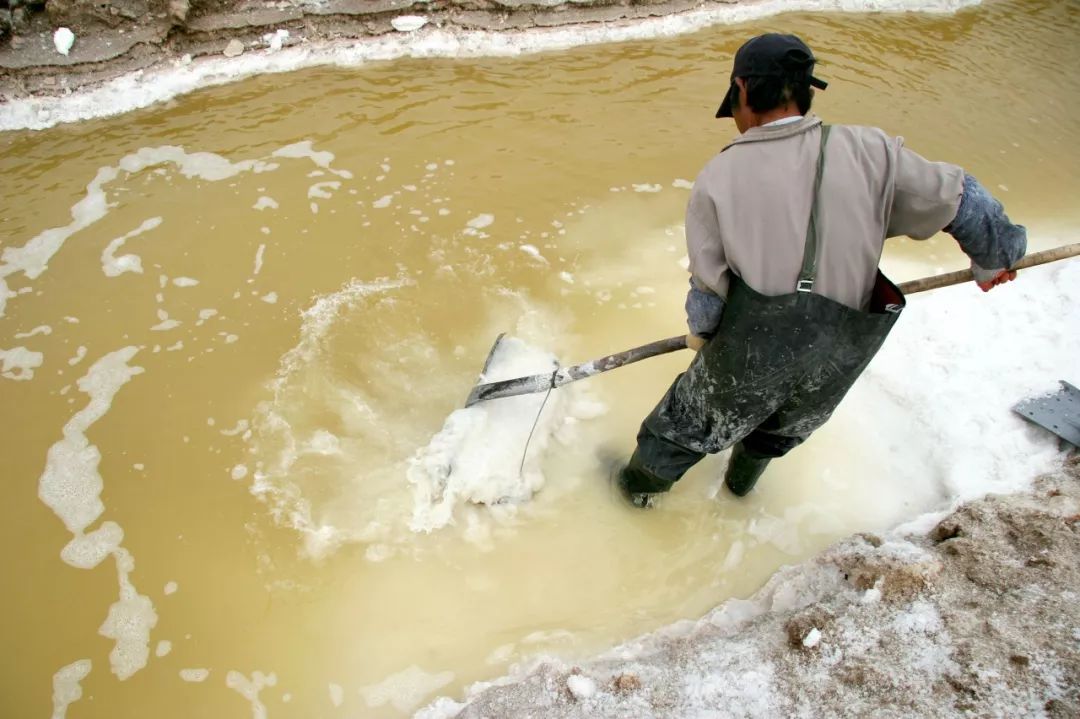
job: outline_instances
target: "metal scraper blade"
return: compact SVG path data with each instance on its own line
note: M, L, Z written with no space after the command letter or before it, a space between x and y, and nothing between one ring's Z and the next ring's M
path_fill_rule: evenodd
M1014 405L1013 411L1034 423L1050 431L1075 446L1080 447L1080 389L1065 381L1061 381L1062 390L1053 394L1024 400Z

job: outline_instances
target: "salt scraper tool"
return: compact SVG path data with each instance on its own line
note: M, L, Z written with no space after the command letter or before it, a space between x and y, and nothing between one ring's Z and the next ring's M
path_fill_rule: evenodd
M465 403L466 408L483 401L499 398L546 392L561 386L646 359L686 348L685 335L679 335L616 353L585 363L557 369L553 372L479 384L473 387ZM970 269L932 276L899 284L898 288L907 295L971 281L975 278ZM1015 264L1011 269L1018 270L1073 257L1080 256L1080 242L1028 255ZM499 334L489 353L481 377L486 373L505 334Z

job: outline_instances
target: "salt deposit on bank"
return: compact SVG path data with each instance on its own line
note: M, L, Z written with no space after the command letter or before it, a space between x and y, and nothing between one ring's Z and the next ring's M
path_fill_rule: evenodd
M947 13L978 4L980 0L761 0L754 2L709 5L679 13L624 22L592 23L552 28L537 28L508 32L494 32L436 28L429 25L417 28L416 21L399 18L406 31L366 39L301 43L285 48L270 40L269 49L248 51L233 57L180 58L172 65L120 76L93 90L76 92L62 97L42 97L11 100L0 113L0 130L43 129L59 124L120 114L161 102L182 94L260 74L285 72L322 65L349 67L406 57L420 58L507 57L572 48L576 46L677 36L715 25L748 22L784 12L817 11L870 12L932 12Z

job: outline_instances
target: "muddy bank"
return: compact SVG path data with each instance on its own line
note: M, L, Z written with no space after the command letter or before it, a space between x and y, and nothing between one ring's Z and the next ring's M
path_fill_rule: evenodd
M282 0L272 3L235 0L13 0L0 3L0 108L14 100L62 98L80 91L95 90L118 78L132 79L126 86L110 88L110 101L124 111L146 105L123 100L139 85L153 83L152 77L139 78L143 71L199 65L201 59L246 59L226 71L235 77L285 70L332 60L279 61L267 56L286 50L323 55L344 49L352 57L335 59L345 64L410 55L420 56L509 55L585 44L684 33L714 24L739 22L788 11L893 11L954 12L981 0ZM82 111L57 120L6 122L2 128L41 127L102 114ZM572 36L523 43L516 33L570 31ZM32 112L52 112L51 107L38 105ZM505 38L492 45L489 36Z
M0 99L56 94L92 86L117 76L175 60L217 55L238 56L244 52L290 47L318 41L349 41L410 32L426 27L472 31L499 31L629 20L660 16L712 5L732 5L741 3L710 0L512 0L291 0L269 3L246 0L50 0L45 3L12 3L17 9L1 12L0 25L6 27L0 40ZM53 33L62 26L71 30L76 38L66 56L55 48ZM752 0L743 0L741 4L757 4Z
M811 562L781 570L752 599L728 601L697 622L686 622L577 665L546 661L513 680L476 687L465 705L444 698L418 715L427 719L527 716L561 717L810 716L1027 716L1074 717L1080 714L1080 456L1075 454L1059 474L1039 479L1030 493L987 497L963 506L920 537L859 535L838 543Z

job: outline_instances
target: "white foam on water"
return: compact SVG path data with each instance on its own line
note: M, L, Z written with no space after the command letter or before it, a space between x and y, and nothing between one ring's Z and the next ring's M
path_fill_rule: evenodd
M0 349L0 376L17 381L27 381L33 378L35 369L42 365L44 357L43 353L30 350L23 346L18 346L8 350Z
M471 219L466 223L469 228L476 229L481 229L489 226L493 223L495 219L494 215L485 213L477 216Z
M226 686L236 691L251 703L252 719L266 719L267 715L266 707L259 698L259 694L263 688L276 686L277 682L276 673L265 674L257 670L253 672L250 681L244 674L231 669L227 674L225 682Z
M69 366L74 366L81 362L85 357L88 351L86 347L80 345L76 350L76 352L74 356L68 360Z
M111 521L105 521L99 528L88 533L77 535L61 550L61 559L71 566L82 569L91 569L97 566L105 559L116 551L122 543L124 535L122 528L116 523Z
M169 331L178 327L182 324L179 320L169 318L167 312L159 309L158 314L160 322L150 327L150 331L157 331L161 332L165 331Z
M99 634L113 640L115 645L110 654L111 671L122 681L127 679L146 666L149 659L150 632L157 623L158 617L151 600L146 596L138 593L130 579L130 575L134 570L135 562L130 552L121 547L113 552L118 573L119 599L110 606L107 617L99 629Z
M179 670L179 676L183 681L193 683L200 683L205 681L209 676L210 670L203 668L186 668Z
M344 690L342 686L331 682L328 686L329 695L331 702L336 709L344 703Z
M410 459L407 478L413 488L414 504L410 527L413 531L430 532L453 523L465 505L485 505L496 516L513 514L517 505L528 501L545 484L540 462L553 436L575 418L575 404L582 388L568 387L546 397L543 393L504 398L484 402L452 412L438 433ZM559 366L554 355L530 346L516 338L504 336L480 382L490 382L524 376L552 373Z
M24 339L33 337L40 334L47 336L52 334L52 327L48 325L39 325L27 332L19 332L14 335L14 339Z
M273 198L266 196L260 196L252 208L256 210L273 209L278 209L279 205Z
M540 262L544 264L549 264L547 259L542 255L540 251L535 245L527 244L519 245L519 250Z
M155 647L155 657L162 658L168 655L172 650L172 643L168 640L160 640Z
M273 397L259 405L252 424L250 453L254 455L251 492L266 501L276 522L300 532L304 555L321 558L347 542L365 544L365 558L379 562L400 552L422 552L429 543L416 536L454 523L458 535L485 550L499 533L520 522L521 508L545 482L539 467L552 438L572 446L573 423L603 411L582 384L560 389L548 402L530 446L522 473L518 468L542 395L504 400L450 416L431 417L422 395L442 405L448 397L435 377L412 378L398 368L437 364L443 351L459 358L463 352L438 345L429 331L404 329L391 313L402 312L402 303L416 302L412 279L401 276L373 281L353 281L334 293L319 297L303 312L299 343L282 357L277 375L269 387ZM498 300L518 321L517 331L528 337L550 337L553 319L516 292L500 291ZM506 341L494 366L510 375L552 371L554 359L549 353L531 350L534 361L515 364L508 352L526 346L519 340ZM365 373L382 378L370 391L340 373L340 345L366 353ZM384 417L386 394L408 392L410 408L393 403ZM383 338L363 351L356 346L356 333ZM402 413L417 415L402 426ZM374 457L370 442L379 446Z
M283 358L274 384L277 388L288 375L310 362L318 353L330 329L338 320L342 313L372 295L382 294L412 285L413 281L404 277L397 278L381 278L371 281L353 280L347 283L336 292L321 296L309 307L301 312L302 322L300 341Z
M414 284L411 279L402 276L395 278L380 278L368 281L352 280L335 292L317 297L311 305L300 313L302 319L299 342L282 357L278 370L269 387L273 398L260 404L250 429L245 419L242 425L245 440L254 433L260 443L264 442L272 448L263 450L259 446L261 468L253 474L251 492L270 505L272 515L280 523L298 530L304 537L307 552L318 557L341 543L353 528L326 526L313 516L311 505L291 476L294 465L305 453L304 441L296 436L287 411L282 408L288 404L286 398L294 382L302 383L308 368L319 363L325 355L333 326L352 311Z
M313 184L309 188L307 194L308 199L332 199L334 191L338 190L341 186L341 182L337 181L327 181Z
M330 151L315 151L311 140L305 140L280 148L273 153L272 157L299 159L307 158L319 167L345 179L352 179L353 175L349 171L336 169L331 166L336 156Z
M250 425L249 421L245 419L240 419L235 426L229 429L224 429L220 430L220 433L225 436L237 436L247 431Z
M127 364L138 351L137 347L130 346L105 355L91 366L86 375L78 380L78 388L90 398L88 404L73 416L63 428L63 438L52 445L48 451L45 470L39 481L39 497L64 523L68 530L78 537L103 513L104 507L99 497L104 484L97 470L101 456L96 446L90 444L84 432L107 413L116 394L135 376L142 373L144 369Z
M81 659L63 667L54 674L52 683L53 689L52 699L53 703L52 719L65 719L67 708L72 704L80 700L83 694L81 683L88 675L92 668L92 661L88 659Z
M131 272L141 274L143 270L140 256L133 254L128 254L117 257L115 253L121 248L126 241L158 227L163 221L161 217L154 217L146 220L137 228L120 237L113 239L106 247L101 256L102 268L105 275L109 277L115 277L126 272Z
M258 275L261 271L264 260L264 255L266 248L266 243L261 243L257 249L254 263L253 274Z
M162 592L166 595L170 595L175 593L178 589L178 584L174 581L168 581L165 585Z
M278 300L278 296L277 292L272 291L264 295L259 298L262 302L269 304L276 304Z
M368 706L374 708L389 704L402 713L408 713L419 707L427 696L453 681L455 677L453 672L447 671L436 673L426 672L416 665L412 666L387 678L380 683L362 688L358 690Z
M99 359L77 383L78 389L90 397L89 403L64 425L62 438L51 446L47 453L45 469L39 480L39 497L63 522L74 538L61 551L61 559L73 567L87 569L95 567L107 556L114 556L118 575L119 598L111 607L99 633L116 641L110 656L111 670L123 681L145 666L149 655L149 633L158 621L151 600L137 592L129 578L135 563L130 553L120 545L123 539L123 529L114 522L105 522L97 529L88 533L87 528L105 512L100 497L104 485L98 469L102 453L86 437L87 430L107 413L116 394L135 376L143 372L143 368L127 364L139 350L135 347L127 347L108 354Z
M104 218L110 208L105 188L124 172L130 176L159 165L171 164L183 177L214 182L222 181L247 172L261 173L275 170L280 166L263 158L233 162L219 155L207 152L188 152L182 147L167 145L143 148L122 158L116 165L100 168L86 188L86 194L70 210L71 222L65 226L46 229L23 245L5 247L0 255L0 317L4 317L8 301L31 287L22 287L18 293L10 290L7 278L21 272L27 280L37 279L47 268L48 263L70 237ZM133 253L116 258L115 253L125 241L159 226L163 218L155 217L144 221L140 227L108 244L102 256L103 272L112 278L125 272L142 272L141 259ZM334 159L333 153L313 150L311 141L305 141L279 148L271 157L307 158L317 165L344 178L352 178L351 172L330 167ZM170 329L177 325L170 323L161 329Z
M172 284L177 287L184 288L197 286L200 282L196 279L188 277L177 277L172 280Z
M764 0L734 4L713 4L675 14L616 23L592 23L554 28L538 28L509 32L468 31L428 26L415 32L389 34L367 39L301 43L285 49L246 52L235 59L214 56L125 75L94 89L59 97L25 98L9 101L4 113L0 114L0 131L18 129L43 129L61 123L119 114L160 102L189 92L259 74L284 72L321 65L350 67L399 58L511 57L584 45L668 37L689 33L714 25L747 22L785 12L832 11L859 12L877 11L890 12L912 11L949 13L978 4L979 0Z

